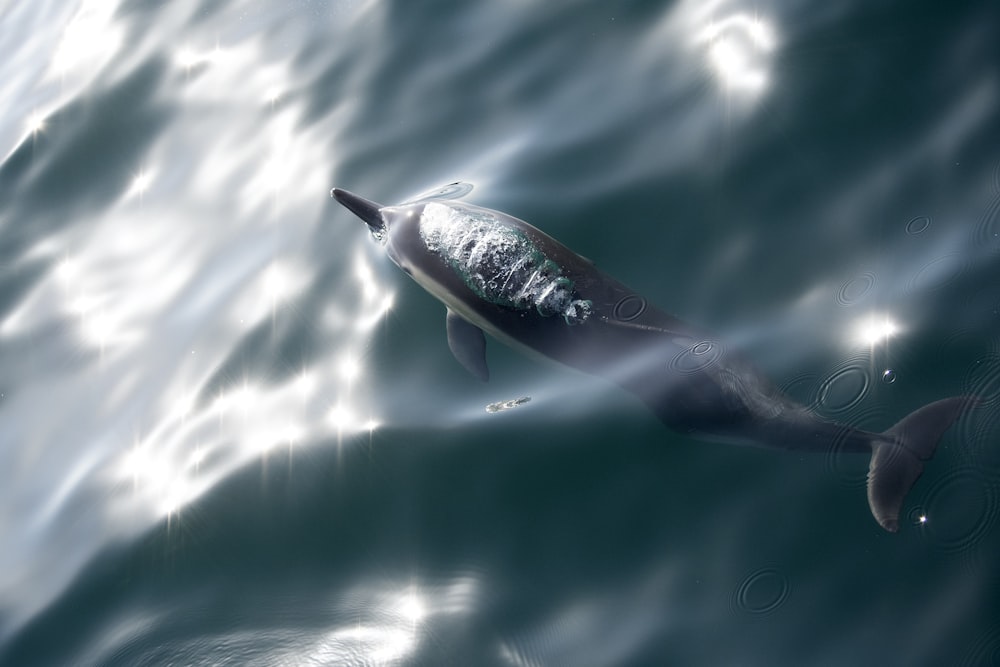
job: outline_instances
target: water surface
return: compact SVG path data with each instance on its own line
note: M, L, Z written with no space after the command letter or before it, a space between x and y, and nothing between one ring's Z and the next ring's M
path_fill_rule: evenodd
M557 665L994 664L1000 662L1000 526L1000 60L1000 15L992 3L807 2L398 2L347 0L133 2L12 2L0 8L0 487L0 663L15 665L304 665L361 664ZM359 222L327 196L333 185L391 204L456 183L470 184L450 194L527 219L682 319L719 332L793 396L831 418L879 431L931 399L974 392L984 404L949 431L908 500L900 534L883 533L866 508L864 457L789 454L698 442L669 432L631 397L603 382L488 344L492 381L481 385L451 358L444 336L444 309L387 261Z

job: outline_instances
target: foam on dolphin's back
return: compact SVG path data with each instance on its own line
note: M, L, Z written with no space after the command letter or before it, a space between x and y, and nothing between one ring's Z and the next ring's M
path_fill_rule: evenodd
M543 318L561 314L569 325L583 322L591 313L591 302L576 298L574 283L563 274L561 267L547 257L522 230L505 223L489 211L457 204L433 201L426 205L421 216L420 234L428 250L442 257L478 297L495 304L519 310L534 308Z
M936 401L916 410L883 433L884 440L873 442L873 449L868 476L868 500L873 515L882 527L891 532L898 531L898 518L905 497L923 471L924 462L932 457L943 434L965 410L977 403L976 398L961 396Z

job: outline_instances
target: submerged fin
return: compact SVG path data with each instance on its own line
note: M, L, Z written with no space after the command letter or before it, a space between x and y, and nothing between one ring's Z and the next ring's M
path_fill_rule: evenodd
M943 434L964 411L978 403L977 399L965 395L936 401L920 408L907 416L883 433L885 440L873 442L868 478L868 501L873 516L884 529L890 532L897 532L899 527L899 514L905 497L923 471L924 462L932 457Z
M485 354L486 341L483 331L449 309L447 313L446 326L449 347L457 360L471 373L483 382L488 381L489 375Z

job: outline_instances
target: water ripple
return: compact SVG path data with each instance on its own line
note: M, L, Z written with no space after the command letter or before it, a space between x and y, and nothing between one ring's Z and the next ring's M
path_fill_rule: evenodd
M787 576L778 569L773 567L765 567L753 571L746 575L734 590L731 597L731 608L734 613L743 613L755 616L766 616L774 613L788 600L792 589L790 581Z
M1000 434L1000 355L991 354L975 362L967 373L963 386L963 393L978 398L981 403L959 422L960 441L963 443L962 458L970 464L992 474L1000 474L1000 446L997 446L997 439Z
M640 296L630 294L619 300L615 305L613 311L614 318L620 321L630 321L639 317L645 310L647 306L646 300Z
M960 253L949 253L931 260L915 271L907 284L906 290L907 294L918 294L929 291L936 291L953 284L961 278L968 268L968 263Z
M981 633L964 654L958 664L959 667L994 667L1000 665L1000 625L995 625Z
M917 235L922 233L930 227L931 221L928 216L917 216L907 222L905 228L907 234L912 235Z
M934 482L927 491L922 504L926 509L926 530L931 543L943 552L954 553L967 551L976 547L996 522L1000 505L997 501L997 489L981 470L970 467L962 467L948 473Z
M781 392L804 403L812 401L816 394L818 385L822 382L821 376L810 373L801 373L790 378L781 384L779 388Z
M827 375L820 384L814 403L824 411L840 415L849 412L860 404L867 395L871 386L871 372L868 366L861 362L859 357L844 362Z
M709 368L720 360L725 355L725 348L720 342L711 340L702 340L687 348L671 359L670 364L671 369L681 374L693 374Z
M852 430L845 427L843 433L824 454L824 467L843 486L850 488L863 488L867 485L868 458L855 452L845 451L844 444ZM881 430L880 425L888 422L886 410L879 406L869 406L852 415L851 422L851 428L877 432Z
M992 178L994 195L981 215L977 222L973 236L974 241L979 245L995 251L1000 250L1000 160L994 166Z
M837 297L838 304L845 307L853 305L864 299L875 287L878 281L877 274L873 272L865 272L858 276L849 280L842 285Z

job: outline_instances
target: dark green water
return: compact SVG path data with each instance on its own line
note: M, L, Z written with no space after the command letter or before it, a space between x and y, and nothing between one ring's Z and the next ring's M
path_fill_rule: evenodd
M598 2L193 2L9 3L0 7L0 517L0 665L1000 665L1000 122L1000 12L995 3ZM385 203L401 202L458 180L473 186L463 200L527 219L680 318L719 333L797 399L830 418L879 432L931 400L969 392L983 403L950 430L907 499L900 533L886 534L870 516L865 495L866 456L781 452L700 442L670 432L638 402L610 384L488 344L491 381L482 385L452 360L444 335L444 309L389 262L358 221L327 196L335 184ZM531 401L495 414L486 405L524 396Z

